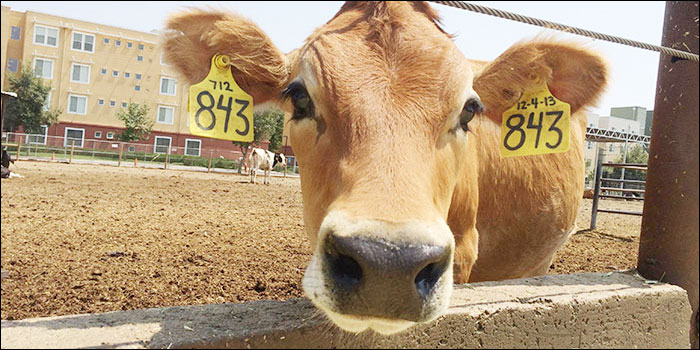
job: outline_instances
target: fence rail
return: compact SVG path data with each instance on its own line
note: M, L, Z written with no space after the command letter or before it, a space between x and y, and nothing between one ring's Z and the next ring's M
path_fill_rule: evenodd
M592 230L596 229L597 212L628 215L642 216L642 212L637 212L617 210L607 209L598 209L599 198L609 198L631 200L639 200L643 201L643 197L635 197L634 194L639 194L643 196L645 193L645 189L636 189L624 188L624 183L637 184L645 184L646 181L618 179L602 178L603 167L608 167L646 171L648 166L645 164L621 163L603 163L603 150L599 148L597 160L598 158L595 174L595 185L593 198L591 219L590 228ZM623 188L609 187L602 187L602 181L610 181L622 183ZM634 196L628 196L612 194L617 192L622 193L630 193ZM608 191L604 194L601 194L601 191Z
M7 132L2 134L2 147L17 160L25 159L54 161L68 163L84 163L105 164L121 166L192 170L212 172L247 173L247 167L243 158L243 153L239 150L233 149L207 148L195 149L111 140L82 139L78 138ZM287 168L278 166L273 170L290 174L299 174L295 156L287 156Z

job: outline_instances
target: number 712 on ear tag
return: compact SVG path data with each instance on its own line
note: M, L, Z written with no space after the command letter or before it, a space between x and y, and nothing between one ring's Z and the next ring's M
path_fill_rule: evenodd
M253 101L252 96L243 91L236 83L230 71L228 55L215 55L212 59L209 73L205 79L198 83L190 86L188 105L190 133L198 136L235 141L252 142L254 137L253 130Z

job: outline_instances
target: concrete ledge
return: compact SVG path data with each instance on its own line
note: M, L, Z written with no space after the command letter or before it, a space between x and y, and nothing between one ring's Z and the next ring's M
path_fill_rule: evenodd
M347 334L329 324L305 298L283 302L271 301L162 308L108 313L29 319L18 321L2 321L2 348L334 348L404 348L689 348L689 329L691 310L685 290L672 285L646 282L632 271L603 274L552 275L526 279L470 284L456 286L448 314L434 322L412 328L402 334L386 337L371 333Z

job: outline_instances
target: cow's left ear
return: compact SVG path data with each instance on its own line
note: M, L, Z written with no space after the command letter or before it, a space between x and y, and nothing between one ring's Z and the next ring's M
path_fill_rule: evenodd
M479 95L486 108L486 115L500 123L502 113L515 104L523 92L534 87L540 79L546 81L552 94L558 99L570 104L572 113L585 106L594 104L604 90L607 83L607 64L602 57L589 50L584 49L581 45L549 40L537 40L528 42L522 42L514 45L476 74L474 81L474 89Z
M209 72L212 57L216 54L227 54L231 62L231 71L236 82L243 90L252 95L256 104L278 98L290 75L288 57L280 52L265 33L253 22L237 14L194 9L172 15L168 18L162 47L166 61L174 65L177 71L185 77L189 84L195 84L203 80Z

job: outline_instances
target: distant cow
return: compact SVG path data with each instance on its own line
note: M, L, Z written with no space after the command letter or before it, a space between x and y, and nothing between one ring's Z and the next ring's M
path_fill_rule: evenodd
M584 186L583 144L586 130L585 107L595 103L605 88L608 74L605 62L597 53L575 43L542 38L517 43L491 62L468 60L441 27L436 12L425 2L347 2L333 18L315 31L299 49L283 55L259 27L238 15L213 11L189 10L170 17L164 51L167 60L193 84L207 77L214 54L228 54L236 82L260 104L285 97L280 103L290 112L289 139L300 165L304 223L313 254L301 284L307 297L341 328L354 332L370 329L385 334L401 331L414 324L432 321L446 311L454 283L499 280L546 274L555 251L565 242L573 229ZM561 153L503 158L500 153L503 115L525 94L544 82L555 98L570 105L570 150ZM512 135L523 135L533 124L509 125ZM543 132L564 136L554 125ZM469 53L479 52L474 44Z
M254 184L257 174L257 170L260 169L264 171L264 184L270 184L271 171L278 163L286 166L286 160L283 154L280 153L276 154L270 151L258 148L252 148L248 161L249 165L250 182Z
M14 165L14 162L11 158L6 149L3 149L2 153L1 162L1 176L2 178L6 178L10 177L11 172L9 169L9 165L11 161Z
M10 162L14 164L14 162L11 158L11 157L7 151L7 149L3 149L2 153L2 157L1 162L2 166L6 168L10 168L9 167Z

